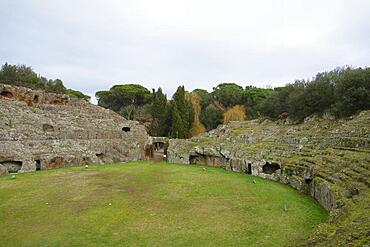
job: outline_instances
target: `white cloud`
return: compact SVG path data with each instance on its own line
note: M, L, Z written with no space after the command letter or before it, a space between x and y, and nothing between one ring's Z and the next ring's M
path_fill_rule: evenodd
M232 81L245 85L252 84L259 86L271 85L276 86L291 82L295 79L311 77L317 72L348 64L355 66L370 66L370 21L368 13L370 2L366 0L345 1L341 0L263 0L259 1L223 0L156 0L95 1L79 0L52 1L42 0L2 0L0 4L0 23L2 23L2 34L0 38L0 62L25 63L47 77L63 79L68 86L92 94L97 90L107 89L115 83L130 82L140 82L149 88L161 86L168 94L172 93L181 82L189 89L199 87L209 89L221 82Z

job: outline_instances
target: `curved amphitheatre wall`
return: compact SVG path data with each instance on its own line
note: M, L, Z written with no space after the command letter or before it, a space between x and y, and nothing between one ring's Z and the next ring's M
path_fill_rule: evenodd
M12 172L23 172L74 165L81 165L97 163L123 162L135 160L141 160L145 158L145 147L150 140L143 126L134 121L128 121L114 112L91 104L83 100L62 95L33 90L26 88L0 84L0 176Z
M257 120L242 122L234 122L188 140L170 140L168 151L168 161L172 163L199 164L222 168L232 171L246 173L287 184L311 196L324 208L330 213L327 222L319 226L312 235L311 239L307 242L307 246L369 246L370 238L370 110L348 119L337 121L315 117L306 118L303 124L291 125L285 120L274 122L267 120L262 122Z
M128 121L114 112L68 96L37 91L21 87L0 84L0 175L5 175L11 172L25 172L59 167L97 163L123 162L136 160L151 159L156 151L165 154L170 163L203 164L226 169L231 171L247 173L287 184L312 196L330 213L327 223L321 224L307 243L307 246L366 246L370 239L370 111L363 112L353 118L337 121L313 117L298 125L289 125L287 121L271 122L267 120L263 122L256 121L234 122L189 140L168 140L164 138L149 137L142 125L134 121Z

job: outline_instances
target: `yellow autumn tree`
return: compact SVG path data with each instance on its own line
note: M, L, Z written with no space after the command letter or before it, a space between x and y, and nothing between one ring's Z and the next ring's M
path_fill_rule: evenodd
M223 122L225 124L229 123L231 121L242 121L246 119L246 111L244 106L240 105L236 105L230 108L224 113Z
M200 122L201 106L201 99L195 92L191 92L186 94L186 98L190 101L193 107L194 113L194 119L192 128L190 130L190 134L191 136L195 136L206 131L206 129L202 123Z

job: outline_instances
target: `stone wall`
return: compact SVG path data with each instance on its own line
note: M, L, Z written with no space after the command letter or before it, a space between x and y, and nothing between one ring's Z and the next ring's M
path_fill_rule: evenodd
M307 118L303 124L292 125L282 121L276 122L258 120L242 122L233 122L226 126L220 126L216 129L188 140L173 139L169 141L168 156L168 161L172 163L199 164L217 167L236 172L247 173L286 184L311 196L330 213L328 222L320 226L306 245L339 246L347 246L354 243L359 244L370 240L370 216L369 212L370 198L370 110L350 118L336 121L314 117Z
M271 180L287 184L300 191L308 193L319 202L322 207L329 211L336 207L334 195L331 189L323 182L317 181L313 182L313 167L309 166L308 167L286 168L278 161L271 159L265 160L261 160L253 154L251 152L248 156L237 158L233 157L231 151L222 149L218 150L212 146L204 147L195 146L186 153L178 151L179 147L184 144L187 140L170 140L170 144L168 152L168 159L170 163L195 164L205 165L213 167L217 167L236 172L245 173Z
M91 104L86 101L64 95L55 94L32 90L26 88L0 84L0 171L8 170L22 172L76 165L81 165L98 163L122 162L145 159L145 146L151 141L144 127L135 121L128 121L114 112ZM0 172L5 174L8 172Z

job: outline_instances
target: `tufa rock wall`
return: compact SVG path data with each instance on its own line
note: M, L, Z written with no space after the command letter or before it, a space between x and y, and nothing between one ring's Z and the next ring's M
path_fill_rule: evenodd
M231 171L247 173L289 185L311 196L323 207L330 212L328 222L319 226L308 243L307 246L362 246L370 240L370 110L348 119L336 121L314 117L307 118L303 124L290 125L283 121L273 122L268 120L260 121L233 122L226 126L220 126L216 129L188 140L170 140L168 151L168 161L173 163L198 164L224 168Z
M112 111L91 104L86 101L64 95L52 94L20 87L0 84L0 176L9 172L23 172L67 166L97 163L123 162L145 159L145 147L150 140L143 126L136 122L127 120Z

